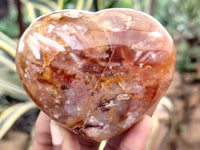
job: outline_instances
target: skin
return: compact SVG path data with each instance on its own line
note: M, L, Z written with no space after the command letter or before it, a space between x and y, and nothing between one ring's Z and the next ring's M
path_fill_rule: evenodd
M36 122L35 134L33 144L33 150L87 150L98 150L100 143L98 142L88 140L78 136L72 133L61 127L52 120L47 115L42 112L41 112L38 117L37 121ZM149 110L148 115L146 115L137 123L133 125L130 129L125 132L114 137L108 140L104 150L145 150L152 127L152 120L150 116L151 116L155 108L156 104Z

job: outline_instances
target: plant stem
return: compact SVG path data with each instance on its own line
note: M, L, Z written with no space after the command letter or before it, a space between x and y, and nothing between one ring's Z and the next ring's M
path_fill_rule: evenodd
M146 6L147 4L146 9L146 11L144 11L152 16L154 16L155 9L156 5L155 7L156 3L156 0L149 0L148 2L147 0Z
M23 17L21 9L21 4L20 0L16 0L16 5L18 12L18 22L20 30L20 37L22 35L25 30L25 26L23 21Z

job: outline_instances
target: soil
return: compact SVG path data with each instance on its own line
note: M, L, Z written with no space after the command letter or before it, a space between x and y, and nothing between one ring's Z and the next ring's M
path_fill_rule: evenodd
M200 148L200 132L199 134L200 128L200 84L199 80L195 80L199 77L198 71L197 73L180 73L176 72L172 83L169 89L166 94L171 100L174 105L175 111L174 117L175 119L174 130L172 134L170 136L168 140L168 144L164 147L161 149L168 150L199 150Z

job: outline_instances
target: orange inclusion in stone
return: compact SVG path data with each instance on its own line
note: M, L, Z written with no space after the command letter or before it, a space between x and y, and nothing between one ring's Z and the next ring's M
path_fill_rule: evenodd
M142 117L154 103L160 100L166 91L172 79L175 68L175 52L172 39L164 28L154 19L146 14L128 9L110 9L94 13L85 11L73 10L66 10L54 12L43 16L33 22L23 35L18 46L16 59L17 71L23 86L30 97L38 106L43 111L66 128L73 132L97 141L107 139L124 131L130 127Z

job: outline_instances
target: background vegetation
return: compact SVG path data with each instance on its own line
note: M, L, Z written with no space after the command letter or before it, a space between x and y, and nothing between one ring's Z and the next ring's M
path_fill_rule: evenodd
M12 131L18 131L26 133L29 138L32 132L34 123L38 113L38 110L32 102L31 102L21 86L16 73L15 64L15 56L17 43L21 35L31 22L39 16L56 10L65 9L81 9L93 11L96 11L108 8L131 8L148 13L156 18L168 31L172 36L175 42L177 57L177 71L181 85L179 87L183 89L178 93L187 92L189 87L194 85L197 92L199 92L200 72L200 1L198 0L121 0L1 0L0 3L0 71L1 69L0 78L0 150L3 141L10 138L9 133ZM182 130L183 121L184 122L188 120L183 118L188 115L191 111L187 104L190 104L189 99L190 94L179 94L171 92L168 96L174 99L181 98L181 101L186 114L178 116L176 127L176 135L171 136L177 137ZM167 149L178 149L177 142L175 147L169 139ZM196 107L196 103L200 104L198 97L192 108L192 112ZM23 149L27 149L27 144L25 144ZM200 141L197 141L197 145L199 146Z

